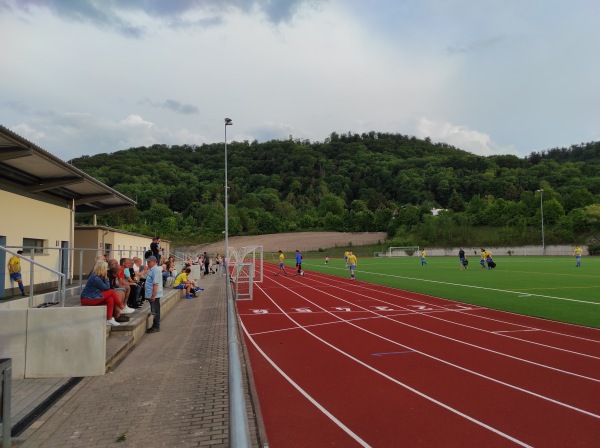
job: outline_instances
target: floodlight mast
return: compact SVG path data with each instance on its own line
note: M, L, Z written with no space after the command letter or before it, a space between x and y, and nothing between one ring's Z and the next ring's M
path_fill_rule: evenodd
M224 187L225 193L224 197L225 229L225 265L227 268L229 264L228 239L228 173L227 168L228 168L227 145L227 127L233 124L231 118L225 118L224 121L225 138L224 149L224 172L225 180ZM227 270L225 274L228 274Z
M540 193L540 200L541 220L541 224L542 244L542 254L545 255L546 253L545 245L544 232L544 225L543 204L543 189L539 189L535 191Z

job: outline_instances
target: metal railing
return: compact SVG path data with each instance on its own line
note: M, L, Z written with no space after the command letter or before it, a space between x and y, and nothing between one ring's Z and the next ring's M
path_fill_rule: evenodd
M11 448L11 391L12 369L12 358L4 358L0 360L0 420L2 423L2 448Z
M24 254L18 254L3 246L0 246L0 250L13 255L18 256L23 261L30 263L29 305L30 308L33 307L33 303L35 280L35 276L34 265L57 276L57 285L58 297L60 306L64 306L64 304L66 293L66 275L60 272L46 266L34 260L34 249L30 249L30 258L25 257Z
M101 249L93 248L74 248L58 247L36 246L0 246L1 250L13 255L18 255L9 249L23 249L25 253L20 256L25 261L32 263L29 280L30 298L32 299L35 290L44 281L36 283L35 269L33 271L33 266L37 266L46 271L59 276L57 283L58 291L63 290L67 283L79 286L79 294L83 289L84 285L84 281L88 273L94 268L92 263L84 269L84 253L94 252L94 256L89 258L93 260L95 256L104 254ZM137 256L143 259L144 249L111 249L108 251L115 259L126 258L133 258ZM46 260L45 256L48 251L58 250L58 257L53 257L51 264L55 265L51 267L36 260L36 257ZM71 268L67 267L67 273L59 272L63 267L65 257L69 257ZM78 274L76 274L74 266L78 260ZM42 254L35 252L40 250L44 253ZM29 258L24 258L27 254ZM70 256L66 255L71 252ZM40 278L41 274L36 278Z
M246 408L242 371L240 360L240 345L237 330L235 308L231 286L229 279L229 275L225 275L226 286L227 308L227 326L228 356L229 366L228 370L229 390L229 447L234 448L245 448L251 446Z

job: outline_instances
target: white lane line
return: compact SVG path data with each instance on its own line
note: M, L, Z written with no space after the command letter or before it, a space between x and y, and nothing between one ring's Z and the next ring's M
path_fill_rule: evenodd
M421 351L415 348L390 339L366 329L332 314L336 318L362 331L408 350L412 350L426 357L480 377L485 379L536 397L581 413L600 419L600 415L595 414L591 412L568 404L520 387L483 374L461 366ZM295 291L289 290L306 301L318 308L323 308ZM265 293L270 300L285 314L285 311L269 296ZM346 301L328 293L322 293L333 297L339 300ZM286 315L291 321L297 324L287 313ZM302 326L301 329L310 333L310 332ZM388 319L387 316L380 316L381 318ZM392 322L400 323L391 318ZM310 288L319 291L318 289L312 287ZM280 285L287 289L285 285ZM374 314L378 313L370 312Z
M312 404L335 424L347 434L364 447L370 447L370 445L351 430L318 402L299 385L286 374L259 346L249 333L244 324L240 319L240 322L244 332L253 345L257 350L277 372L281 375L299 392Z
M416 278L403 276L392 274L386 274L377 272L365 271L360 271L366 274L388 277L404 279L408 280L432 283L455 286L499 292L510 294L521 295L523 291L517 291L505 290L487 287L440 281L427 279ZM575 299L538 294L529 294L529 296L545 298L558 300L575 302L598 306L600 306L600 302L593 302Z
M535 329L518 329L516 330L501 330L493 331L483 330L479 330L481 331L499 334L500 333L507 333L530 332L537 332L541 330ZM583 354L569 350L564 349L564 352L565 351L576 354L584 356L589 356L595 358L594 356ZM542 344L535 343L533 344L541 345L546 347L553 348L560 350L563 350L559 348ZM518 338L514 338L512 339L521 340ZM525 342L529 342L531 341L523 340ZM468 327L471 328L475 328L476 330L476 327Z
M492 334L501 333L501 331L494 332L465 324L452 321L433 315L433 312L427 312L409 309L404 306L389 302L382 299L373 299L383 303L400 308L403 310L409 311L415 314L420 314L430 318L435 319L456 325ZM551 349L594 359L600 359L600 357L563 348L511 336L507 335L499 334L500 336ZM366 287L362 289L368 291L391 296L397 299L403 299L425 304L439 308L444 311L444 308L439 305L429 304L425 302L389 292ZM498 322L522 327L522 329L517 331L541 331L553 334L564 335L561 333L553 332L542 329L533 328L522 325L476 315L473 317L492 320ZM372 297L358 292L359 291L351 291L355 295L359 295L365 298L370 298ZM463 310L445 310L450 311L459 312L462 314L472 315L469 313L462 313ZM338 286L334 287L342 291L349 291L343 287ZM355 305L357 306L364 309L361 305ZM593 342L600 342L600 341L590 340Z
M276 306L295 324L309 335L346 357L381 376L402 387L431 402L467 420L517 444L524 447L531 447L531 446L499 430L476 419L418 390L378 370L321 338L308 330L301 325L290 316L263 290L263 292L269 299ZM262 289L260 285L258 289ZM405 347L411 350L409 347Z

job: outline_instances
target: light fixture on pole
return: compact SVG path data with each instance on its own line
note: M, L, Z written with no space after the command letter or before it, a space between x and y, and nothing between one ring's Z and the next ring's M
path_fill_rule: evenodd
M232 121L229 117L224 119L225 125L225 142L224 146L225 150L225 163L224 167L225 181L224 187L225 191L224 201L225 223L225 265L227 268L229 263L228 242L228 184L227 161L228 160L227 153L227 126L232 125Z
M542 242L542 254L545 255L545 250L544 229L544 225L543 204L543 189L539 189L535 191L540 193L540 202L541 218L541 222Z

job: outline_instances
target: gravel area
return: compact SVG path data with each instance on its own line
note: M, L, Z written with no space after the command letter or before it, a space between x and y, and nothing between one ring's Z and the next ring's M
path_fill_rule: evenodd
M301 251L307 251L330 248L336 246L346 246L350 243L354 246L369 244L383 243L388 235L384 232L347 233L345 232L299 232L297 233L269 234L264 235L244 236L235 236L229 238L229 246L236 248L255 245L258 246L262 245L265 252L275 252L279 250L286 252L290 252L298 249ZM177 248L178 251L183 250L189 253L201 253L205 251L210 254L224 253L224 241L221 242L184 248Z

